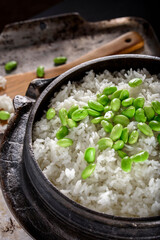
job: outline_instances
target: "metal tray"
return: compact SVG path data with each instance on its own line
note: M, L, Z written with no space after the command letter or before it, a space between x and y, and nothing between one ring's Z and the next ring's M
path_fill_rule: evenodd
M72 13L70 14L61 15L53 17L44 18L11 24L6 26L0 36L0 51L1 55L0 62L0 75L6 75L4 68L4 64L8 61L14 59L18 61L18 67L13 73L17 73L35 70L40 64L45 66L45 68L51 68L53 65L53 58L60 55L64 55L68 58L68 62L70 62L78 57L99 46L110 41L116 37L128 31L136 31L140 33L144 40L144 48L138 51L137 53L158 56L160 56L160 45L152 27L147 21L141 18L133 17L125 17L109 20L97 22L86 22L78 13Z

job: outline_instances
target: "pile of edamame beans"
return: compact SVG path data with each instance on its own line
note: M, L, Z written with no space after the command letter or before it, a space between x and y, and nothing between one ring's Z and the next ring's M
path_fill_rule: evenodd
M17 68L18 64L18 62L14 60L7 62L4 67L6 72L9 73L15 69ZM55 66L58 66L66 63L67 59L67 57L63 56L59 56L53 59L53 61ZM36 70L36 74L38 78L43 78L45 74L45 70L44 66L40 65L41 66L38 66Z
M121 159L121 166L122 170L126 172L130 172L134 162L142 162L148 159L149 155L148 151L142 151L134 155L129 156L122 150L126 144L132 145L138 142L139 135L139 131L148 137L152 137L155 131L160 131L160 101L154 101L148 106L144 106L145 100L143 97L139 97L135 98L128 96L130 95L128 90L117 90L117 86L111 86L104 88L103 92L97 95L97 101L89 100L87 105L80 109L78 105L73 105L68 111L64 108L60 109L59 113L59 117L61 121L61 126L58 130L56 134L56 138L58 139L57 144L62 147L68 147L73 144L73 140L65 137L69 134L69 129L77 126L79 122L88 116L91 116L91 124L100 124L104 130L109 136L102 138L97 142L97 146L100 151L102 151L108 148L113 148L118 154ZM83 170L81 175L83 179L87 178L92 174L95 169L96 165L96 149L93 147L89 147L85 150L84 157L85 161L88 163L87 167ZM142 79L138 78L134 78L128 82L129 86L135 88L142 84ZM54 108L49 108L46 114L46 118L49 120L53 118L56 114ZM137 122L137 130L133 130L130 134L127 125L133 120ZM160 135L159 133L157 139L160 144Z

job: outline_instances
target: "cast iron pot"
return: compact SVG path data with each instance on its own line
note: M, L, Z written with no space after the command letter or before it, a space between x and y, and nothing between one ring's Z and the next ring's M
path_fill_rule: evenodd
M160 216L145 218L132 218L118 217L100 213L88 209L69 199L57 190L45 177L34 159L32 148L32 129L34 122L42 116L44 108L46 109L50 99L54 93L60 90L61 86L69 81L78 81L84 76L86 72L92 69L97 73L101 72L105 69L112 71L118 71L122 69L139 69L146 68L153 74L160 74L160 58L140 55L118 55L116 56L106 57L87 62L76 67L68 71L55 79L41 80L34 80L29 87L25 97L20 96L16 96L14 100L14 104L16 112L3 138L1 146L0 166L1 184L2 190L6 201L13 214L25 230L35 239L56 240L62 239L73 240L128 239L160 239Z

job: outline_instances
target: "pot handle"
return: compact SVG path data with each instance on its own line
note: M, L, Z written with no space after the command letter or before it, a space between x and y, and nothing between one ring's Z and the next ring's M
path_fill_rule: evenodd
M15 114L16 112L14 119L15 120L17 121L17 116L23 115L23 113L27 108L27 112L30 111L30 110L34 103L42 92L55 78L52 78L48 79L35 79L30 83L28 88L26 92L26 96L24 96L16 95L13 100L14 110L15 108ZM0 145L2 141L3 140L4 134L2 133L0 133ZM9 123L8 126L12 125L12 123ZM9 126L8 128L10 128Z
M9 122L7 128L4 133L1 133L0 136L0 145L4 143L6 142L4 141L18 142L16 143L22 144L26 129L26 127L29 115L32 107L35 102L35 100L25 96L16 95L14 99L13 98L13 103L15 111L15 113L14 115Z
M38 79L35 79L30 83L28 88L26 92L26 96L32 99L36 100L47 86L56 78L45 79L41 79L37 78Z

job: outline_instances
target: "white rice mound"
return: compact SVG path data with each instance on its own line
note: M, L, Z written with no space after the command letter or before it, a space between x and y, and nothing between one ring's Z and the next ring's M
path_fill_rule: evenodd
M0 110L2 109L9 112L10 113L10 117L7 122L8 123L13 115L14 115L14 110L13 103L11 98L5 94L1 95L0 96ZM7 81L3 76L0 76L0 90L3 89L5 89ZM0 124L0 133L4 133L5 129L6 131L7 125L8 124L1 124L1 121Z
M2 76L0 76L0 88L5 89L6 84L7 82L6 78L5 78Z
M139 139L137 143L133 145L125 145L124 150L130 156L144 150L149 152L149 158L145 162L137 163L133 163L131 172L127 173L121 169L121 160L115 150L110 148L100 152L97 147L97 141L101 138L109 135L100 126L100 124L91 124L91 117L87 117L79 123L78 127L70 129L67 137L72 139L74 142L72 146L65 148L61 147L56 144L57 140L55 136L58 129L61 125L58 115L59 110L64 107L68 110L74 103L81 107L85 106L90 99L96 100L96 95L104 90L104 88L111 85L116 85L118 89L126 89L130 91L130 96L135 98L141 96L145 98L145 105L151 104L154 99L160 101L160 84L156 75L152 75L145 69L135 71L131 69L128 71L123 70L119 72L114 72L113 74L106 70L102 74L96 75L92 70L87 74L81 83L73 83L69 82L67 86L63 86L61 91L55 95L51 102L49 107L54 107L57 113L54 119L49 121L43 116L40 121L35 123L33 131L33 149L35 157L44 174L63 194L82 205L96 211L112 215L127 217L141 217L156 216L160 214L160 163L159 159L160 155L158 143L156 139L157 133L152 137L147 137L139 131ZM96 166L95 170L91 176L84 181L81 177L81 173L88 164L84 159L84 152L87 147L96 147ZM132 88L128 85L128 81L136 77L142 78L143 82L139 87ZM136 122L131 122L128 126L130 131L136 129Z

